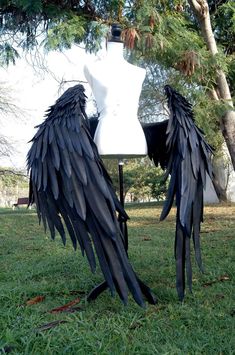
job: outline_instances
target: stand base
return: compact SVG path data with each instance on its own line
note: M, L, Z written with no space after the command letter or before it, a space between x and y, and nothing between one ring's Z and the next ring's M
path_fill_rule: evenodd
M139 283L140 288L142 292L148 303L154 305L157 303L157 299L156 297L150 288L146 285L137 277L137 280ZM108 288L107 282L105 281L104 281L101 283L92 290L89 294L87 298L87 301L90 302L94 300L104 291Z

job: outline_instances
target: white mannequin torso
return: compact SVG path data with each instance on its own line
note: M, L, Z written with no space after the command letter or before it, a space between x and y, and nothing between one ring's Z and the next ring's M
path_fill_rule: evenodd
M96 62L91 65L84 66L84 73L87 80L90 85L95 98L99 114L99 120L94 139L100 155L108 157L113 157L124 158L138 156L145 156L147 153L147 146L143 130L137 116L139 98L146 73L144 69L140 68L129 63L123 58L123 43L115 42L108 42L107 50L107 54L105 58Z

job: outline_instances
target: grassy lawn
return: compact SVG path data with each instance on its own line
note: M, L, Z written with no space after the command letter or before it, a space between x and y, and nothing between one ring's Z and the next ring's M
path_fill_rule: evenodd
M179 303L175 288L175 270L173 250L174 240L174 210L165 222L158 222L161 209L159 205L138 205L126 208L131 218L129 225L129 254L131 262L141 279L151 287L158 299L158 304L154 306L146 304L146 309L139 308L130 297L128 307L123 306L118 297L112 298L107 290L95 301L89 304L86 300L86 296L93 287L103 279L99 268L94 276L90 271L87 262L81 255L80 250L74 252L70 242L64 248L58 235L56 241L51 241L49 234L45 235L42 228L38 223L35 211L17 210L0 210L0 353L23 354L141 354L235 354L235 206L208 206L205 210L205 221L202 227L202 250L205 272L201 275L193 261L193 295L187 293L183 304ZM80 302L62 312L49 312L55 308L64 305L79 298ZM40 296L31 305L28 301Z

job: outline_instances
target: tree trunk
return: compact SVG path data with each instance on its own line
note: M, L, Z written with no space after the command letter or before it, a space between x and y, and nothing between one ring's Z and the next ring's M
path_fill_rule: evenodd
M216 179L213 179L213 186L215 190L217 196L219 200L219 202L223 202L227 203L228 202L227 191L223 189L219 183L218 183Z
M225 144L222 147L222 152L221 156L213 158L213 169L214 177L212 182L215 190L220 201L227 202L233 202L234 200L234 196L233 192L231 195L231 189L233 189L232 185L234 180L235 174L233 170L229 153Z
M215 167L213 164L214 176L212 180L212 183L218 198L220 202L228 202L227 186L225 187L223 183L221 181L220 170L219 172L216 168L216 164Z
M227 146L232 162L235 171L235 113L231 96L230 90L226 78L225 73L221 70L217 70L217 85L214 89L212 95L214 99L221 100L225 102L231 107L220 120L220 124L221 130ZM213 32L211 24L208 4L206 0L189 0L189 3L199 23L202 33L204 39L206 43L208 49L212 55L216 55L218 52L217 46Z

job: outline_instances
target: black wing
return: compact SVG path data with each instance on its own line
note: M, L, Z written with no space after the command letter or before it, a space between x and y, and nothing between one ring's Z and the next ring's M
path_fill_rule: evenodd
M141 122L142 127L144 131L147 143L148 151L148 155L151 160L153 160L156 166L160 165L162 169L166 169L169 158L169 151L167 150L166 141L166 134L168 123L169 120L163 120L165 121L151 123L147 123Z
M152 158L157 166L159 162L164 169L166 166L166 178L170 175L170 181L166 201L163 208L160 219L165 219L171 208L175 197L177 209L175 243L176 273L176 286L180 300L183 300L185 287L185 268L190 291L192 287L192 273L190 257L190 238L192 234L194 244L196 259L201 271L202 265L200 247L200 224L203 220L203 189L206 184L206 174L212 179L212 170L210 157L212 153L212 149L206 142L204 138L203 133L194 123L192 108L191 104L182 96L169 86L165 86L165 91L168 101L170 116L169 120L160 123L149 125L143 125L149 151L147 152L151 160Z
M83 86L78 85L67 90L47 112L45 121L38 126L38 130L32 141L32 145L27 157L30 174L30 204L36 203L39 220L43 220L44 227L49 227L52 238L54 238L56 229L61 236L64 243L66 242L65 225L75 249L79 245L83 254L86 254L92 271L96 269L95 249L103 274L112 293L116 289L123 302L127 302L128 289L130 290L134 298L139 305L144 306L142 295L136 277L128 260L123 244L123 237L120 231L116 214L117 210L124 219L128 218L117 198L113 189L111 181L98 154L96 146L89 132L89 125L85 111L85 103L86 99Z

